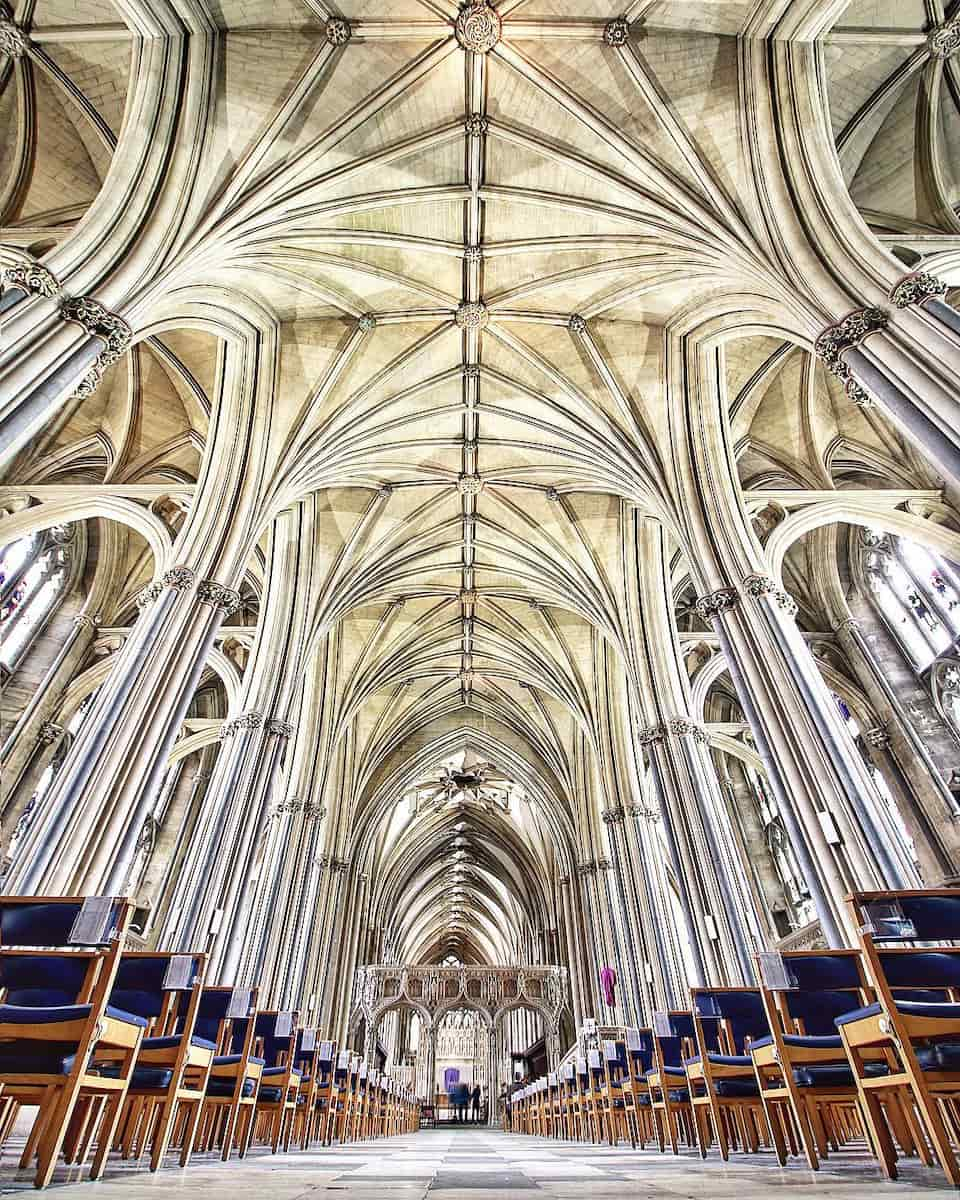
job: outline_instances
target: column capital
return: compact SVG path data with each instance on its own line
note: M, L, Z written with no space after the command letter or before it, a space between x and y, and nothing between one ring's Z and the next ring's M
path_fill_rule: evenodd
M49 720L42 723L37 734L37 742L44 745L51 745L61 737L64 732L64 727L52 721Z
M142 589L138 594L135 601L137 608L142 611L143 609L158 599L164 589L162 585L159 581L155 581Z
M107 368L120 359L131 343L132 331L129 325L123 318L107 309L104 305L90 297L66 297L60 304L60 314L66 320L81 325L89 335L99 338L104 344L104 348L75 391L75 398L86 399L96 391Z
M221 728L219 736L221 740L242 732L249 732L262 728L264 724L264 717L259 712L249 711L234 718L226 720Z
M630 805L628 810L632 816L643 819L652 825L661 819L661 814L657 809L649 807L642 803L638 802Z
M827 370L841 382L848 397L857 406L867 408L874 406L874 401L854 378L850 369L843 359L843 354L861 343L869 336L886 328L888 321L887 313L883 309L872 307L852 311L840 320L824 329L814 342L814 351Z
M597 868L597 864L595 860L585 860L578 863L576 869L578 875L582 878L588 878L596 874Z
M639 745L644 746L657 742L664 741L666 734L664 728L661 724L656 724L640 728L637 735Z
M101 622L101 618L99 614L91 615L84 613L79 613L73 617L73 624L80 629L87 628L94 629L98 628Z
M833 626L833 631L840 635L854 632L860 630L862 626L859 619L851 616L842 620Z
M947 284L936 276L925 271L917 271L904 276L893 288L890 293L890 299L897 308L902 309L921 304L929 298L944 295L947 290Z
M625 813L622 805L614 808L603 811L602 816L603 823L608 826L621 825L624 823Z
M697 743L705 745L709 744L709 736L706 729L700 724L685 716L677 716L670 718L668 724L669 733L676 737L692 736Z
M271 717L266 720L265 725L266 731L277 735L285 739L289 738L293 735L295 728L293 724L282 719Z
M755 599L770 597L788 616L795 616L797 612L797 604L787 592L780 588L772 577L761 574L753 574L746 577L743 581L743 593Z
M61 291L61 284L51 270L39 263L33 261L6 265L0 274L4 286L16 288L28 294L49 297L53 297ZM10 24L0 21L0 51L9 53L4 44L4 24Z
M951 57L960 51L960 17L956 17L933 30L928 36L927 47L930 54L936 58L945 59Z
M162 588L170 588L177 591L187 591L193 586L196 579L195 571L184 565L177 565L166 571L161 578Z
M200 603L216 609L225 617L230 616L239 609L241 601L240 595L238 591L214 580L205 579L200 581L197 587L197 598Z
M706 594L698 598L695 603L695 607L698 614L703 620L712 621L723 613L731 610L739 604L740 596L736 589L727 587Z

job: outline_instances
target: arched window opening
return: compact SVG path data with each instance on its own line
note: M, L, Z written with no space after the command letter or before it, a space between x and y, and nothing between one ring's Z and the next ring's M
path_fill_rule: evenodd
M865 529L861 539L864 552L863 567L870 594L883 619L906 653L918 674L927 671L936 659L955 650L960 633L960 577L953 566L924 547L907 539Z
M0 554L0 676L5 679L11 675L65 593L72 571L76 528L70 523L25 536L5 546Z

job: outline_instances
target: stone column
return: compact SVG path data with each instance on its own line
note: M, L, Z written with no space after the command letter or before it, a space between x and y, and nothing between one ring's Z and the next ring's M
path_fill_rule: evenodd
M611 880L616 887L623 924L622 929L624 944L621 962L626 964L627 974L620 981L621 990L627 994L628 1002L623 1005L628 1022L638 1026L643 1023L645 1009L642 962L647 960L644 932L637 907L634 880L628 852L624 840L626 815L622 806L604 811L602 815L607 831L612 869L607 873L607 884L609 889Z

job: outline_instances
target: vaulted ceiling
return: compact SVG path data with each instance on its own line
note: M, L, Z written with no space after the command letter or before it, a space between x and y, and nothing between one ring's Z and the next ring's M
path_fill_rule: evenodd
M274 489L285 501L323 490L324 579L321 605L333 698L323 737L353 729L354 749L336 778L351 807L343 828L359 827L386 907L415 885L427 903L446 895L443 847L461 837L472 851L469 934L412 910L394 935L411 954L500 955L524 919L548 921L536 877L551 842L568 863L599 784L600 705L608 648L624 650L622 546L633 508L657 514L667 502L663 476L670 443L661 389L663 323L686 306L763 273L746 215L748 159L735 120L740 79L737 38L753 7L747 0L638 0L625 15L616 0L509 0L460 22L452 0L342 0L335 10L315 0L212 0L197 6L213 35L209 125L174 287L190 281L252 298L279 322L281 353L274 403L279 425L293 431L277 452ZM67 238L106 178L137 64L126 5L99 0L20 0L15 15L39 50L0 64L0 128L11 151L0 184L0 242L38 252ZM830 114L852 195L880 232L958 231L957 61L937 65L917 52L929 20L921 0L855 1L825 46ZM112 369L94 398L70 408L16 465L20 480L169 483L196 479L216 383L217 346L212 336L175 328L140 343ZM726 379L743 486L830 488L860 470L926 487L931 477L880 415L852 407L806 352L769 338L745 337L726 351ZM524 784L533 799L524 823L496 813L434 814L396 829L389 823L403 789L470 741ZM125 601L152 573L140 539L129 534ZM903 176L937 182L904 194Z

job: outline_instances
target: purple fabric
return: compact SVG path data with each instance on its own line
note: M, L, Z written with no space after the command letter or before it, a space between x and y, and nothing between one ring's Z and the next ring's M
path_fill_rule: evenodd
M605 966L601 969L600 976L600 980L604 998L607 1007L614 1008L616 1003L615 996L615 988L617 980L615 971L610 966Z

